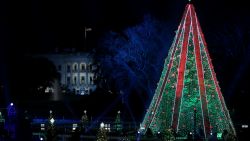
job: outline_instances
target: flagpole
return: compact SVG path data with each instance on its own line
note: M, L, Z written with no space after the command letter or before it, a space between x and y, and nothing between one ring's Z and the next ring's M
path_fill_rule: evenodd
M92 28L88 27L85 27L84 32L84 40L85 48L88 49L87 46L87 33L88 31L92 31ZM87 86L88 92L89 95L89 82L90 84L89 77L89 73L88 75L89 71L89 68L90 70L89 64L86 64L86 75L87 83L85 87L86 88Z
M86 49L87 47L87 33L88 31L92 31L92 28L88 27L85 27L84 30L84 41Z

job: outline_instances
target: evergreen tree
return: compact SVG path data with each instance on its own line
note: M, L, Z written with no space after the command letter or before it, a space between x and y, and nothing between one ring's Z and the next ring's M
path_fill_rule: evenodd
M206 44L193 4L187 4L183 16L172 45L169 51L168 56L165 61L164 68L154 95L148 110L147 111L142 124L143 129L152 129L153 133L162 132L169 127L172 127L180 136L185 136L192 131L196 134L196 129L201 129L203 132L206 139L212 130L212 129L220 134L225 129L231 132L235 135L235 130L233 125L222 94L216 77ZM194 118L193 109L195 109L195 116Z
M85 132L88 125L89 121L88 119L87 112L85 109L84 112L81 118L81 128L85 129L84 130Z
M104 127L104 123L101 123L101 125L98 131L97 136L97 141L108 141L107 132L107 131Z
M50 141L56 141L56 130L54 122L55 122L54 116L52 111L51 109L49 115L48 119L47 132L46 131L47 136L46 134L47 138L47 140Z
M122 130L122 125L121 120L120 111L118 111L117 114L114 125L116 133L117 132L121 132Z

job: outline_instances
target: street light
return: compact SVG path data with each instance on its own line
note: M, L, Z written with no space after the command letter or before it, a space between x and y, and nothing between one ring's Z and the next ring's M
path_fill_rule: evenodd
M41 131L45 131L45 124L40 124L41 130Z
M78 126L77 124L72 124L72 131L75 131Z
M51 118L50 121L51 124L54 124L55 121L54 118Z
M100 125L101 128L104 128L104 124L103 121Z

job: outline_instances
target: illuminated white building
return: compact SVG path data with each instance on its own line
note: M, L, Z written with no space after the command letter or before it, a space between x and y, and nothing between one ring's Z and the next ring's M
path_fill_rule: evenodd
M68 88L68 90L69 90L77 94L83 95L88 94L96 89L96 85L94 84L94 80L96 77L94 71L97 69L95 65L93 65L93 57L91 54L85 53L74 53L60 54L54 53L56 54L51 54L41 55L52 62L53 62L57 70L60 75L59 82L62 87L64 86Z

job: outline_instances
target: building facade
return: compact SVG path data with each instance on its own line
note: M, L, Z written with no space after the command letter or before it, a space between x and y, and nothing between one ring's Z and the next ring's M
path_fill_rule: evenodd
M94 81L96 78L94 71L97 69L96 65L92 64L94 63L93 55L92 55L88 53L72 53L62 54L56 53L54 54L50 54L42 55L42 57L44 57L51 61L55 66L59 74L59 82L61 86L61 88L65 88L71 92L82 95L89 94L96 89L96 83L95 85Z

